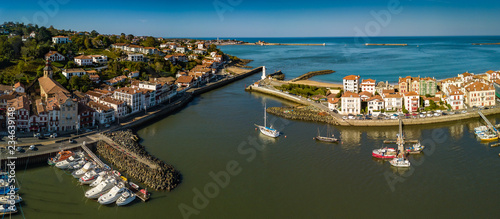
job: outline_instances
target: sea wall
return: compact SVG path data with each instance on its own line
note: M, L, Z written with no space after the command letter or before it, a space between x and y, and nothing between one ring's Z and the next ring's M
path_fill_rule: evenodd
M271 114L282 117L287 119L307 121L328 123L336 125L338 124L334 118L328 114L324 112L318 110L313 107L269 107L266 111Z
M137 137L133 134L131 130L119 131L105 134L116 143L125 148L133 152L137 155L137 159L130 156L101 141L97 142L97 153L125 175L133 178L153 189L158 190L171 190L181 183L182 177L180 173L172 166L149 154L144 147L136 142ZM137 160L139 159L145 159L155 164L157 168L153 168Z
M330 74L336 72L332 70L321 70L319 71L314 71L306 73L298 77L291 80L289 81L294 82L302 80L306 80L314 76L321 75Z
M267 94L274 96L293 102L304 105L311 105L308 102L300 98L278 91L272 90L269 89L251 85L246 88L247 91L254 91L262 93Z

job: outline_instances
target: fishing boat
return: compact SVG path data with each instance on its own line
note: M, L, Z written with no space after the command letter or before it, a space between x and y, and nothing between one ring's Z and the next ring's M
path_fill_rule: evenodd
M17 209L15 205L5 204L1 205L0 206L0 215L11 214L17 213Z
M338 142L338 139L334 137L334 135L330 133L330 130L328 125L327 130L327 136L321 136L319 129L318 127L318 134L314 139L318 141L333 143L334 142Z
M95 163L91 162L87 162L83 167L73 172L72 175L75 178L79 178L83 176L86 172L95 168Z
M279 136L280 134L280 132L276 130L271 127L267 127L267 117L266 106L265 104L264 111L264 126L257 125L255 124L259 129L261 133L267 136L275 138Z
M395 158L397 154L397 152L394 148L390 148L384 147L386 148L374 149L372 152L372 156L376 158L380 158L385 159Z
M101 195L105 193L113 187L115 186L116 182L117 181L113 178L108 178L100 183L95 187L87 191L86 190L85 197L90 198L97 198Z
M16 204L22 201L22 199L18 194L14 196L14 199L11 199L11 196L9 195L0 196L0 204Z
M63 161L74 155L75 154L71 151L60 151L55 157L51 158L48 159L48 164L50 165L54 165L59 162Z
M90 186L93 187L97 186L100 183L108 178L109 178L109 176L106 171L102 171L104 172L100 172L99 175L96 180L91 183Z
M407 159L403 158L395 158L390 161L390 163L391 165L397 167L410 167L411 164L410 163Z
M128 189L126 187L125 190L122 194L118 199L116 202L117 206L121 206L126 205L135 200L136 197L137 196Z
M406 148L406 152L410 153L411 154L417 154L422 152L425 147L426 146L421 145L419 141L418 143L413 145L410 147Z
M489 130L487 126L481 126L474 128L474 130L476 135L480 133L483 133Z
M490 132L484 132L486 133L481 133L477 135L480 139L482 141L494 141L499 139L498 135Z
M118 200L121 196L124 191L125 193L125 189L123 184L121 182L120 184L115 186L108 192L104 194L98 198L98 202L103 205L111 204L112 203Z

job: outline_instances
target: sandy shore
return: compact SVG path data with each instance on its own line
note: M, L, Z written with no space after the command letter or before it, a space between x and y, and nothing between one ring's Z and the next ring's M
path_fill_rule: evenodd
M294 82L289 82L287 83L296 84L300 84L319 87L338 88L342 88L343 87L341 83L335 83L331 82L329 83L325 82L321 82L309 80L302 80Z

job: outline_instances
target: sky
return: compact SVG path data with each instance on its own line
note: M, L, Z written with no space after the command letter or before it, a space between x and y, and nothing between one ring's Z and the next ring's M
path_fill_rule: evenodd
M48 26L52 25L56 28L83 31L95 30L104 34L129 34L162 37L217 37L226 38L249 37L326 37L349 36L429 36L500 35L500 27L497 23L500 10L500 1L496 0L380 0L309 0L305 1L293 0L188 0L139 1L121 0L98 1L94 0L77 1L73 0L23 0L0 3L0 22L9 21L37 24L41 26Z

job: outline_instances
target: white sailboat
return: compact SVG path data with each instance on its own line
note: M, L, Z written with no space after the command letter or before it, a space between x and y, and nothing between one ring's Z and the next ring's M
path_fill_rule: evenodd
M267 117L266 106L265 104L264 111L264 126L257 125L255 124L259 129L261 133L267 136L275 138L279 136L280 134L280 132L272 128L268 127L267 126Z

